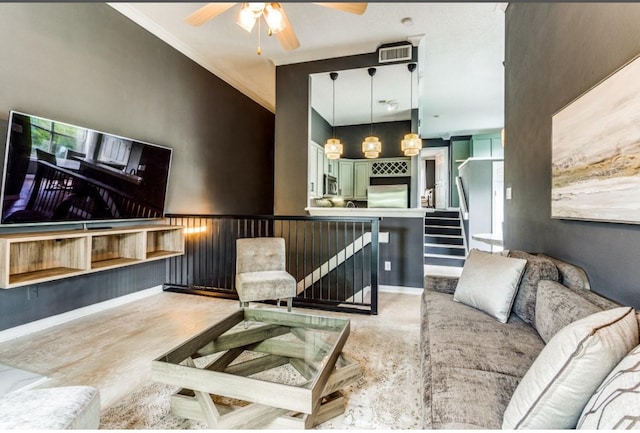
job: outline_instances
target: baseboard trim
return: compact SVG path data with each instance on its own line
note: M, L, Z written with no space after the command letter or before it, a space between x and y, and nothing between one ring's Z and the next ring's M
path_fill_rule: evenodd
M425 289L419 287L397 286L383 285L379 285L378 292L393 293L403 294L416 295L421 295Z
M99 312L118 306L122 305L157 294L162 292L163 286L159 285L130 294L122 296L105 301L52 316L0 331L0 343L12 340L39 331Z

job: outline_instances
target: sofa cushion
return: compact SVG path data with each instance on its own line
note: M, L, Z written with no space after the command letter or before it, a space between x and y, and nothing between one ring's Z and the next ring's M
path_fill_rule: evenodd
M453 294L455 291L459 278L458 276L453 276L427 275L425 275L424 280L424 289L436 291L444 293Z
M537 254L537 256L545 258L552 261L558 269L559 274L559 278L558 282L569 288L574 289L591 290L589 279L586 273L582 268L553 257L542 254Z
M574 429L583 408L602 381L619 361L634 347L638 344L638 325L634 310L628 306L614 309L602 311L576 321L562 329L550 340L522 379L515 391L506 409L502 427L506 429L524 428L529 429Z
M500 322L505 323L509 317L514 298L527 260L504 257L500 255L472 249L466 260L454 294L454 300L481 310L494 317Z
M422 311L421 347L423 380L423 424L424 429L439 428L480 428L499 429L502 422L502 415L515 388L545 344L533 328L512 314L505 325L483 312L452 301L452 295L426 290L423 294Z
M522 251L512 250L508 253L510 257L528 260L525 268L513 306L513 312L519 316L522 320L531 325L534 325L537 287L539 281L546 280L559 281L559 276L558 269L552 260L547 258L532 255Z
M538 332L545 342L549 342L552 337L559 331L572 322L600 311L603 309L593 304L579 294L556 282L552 281L540 281L538 287L535 314L535 325Z
M602 429L608 430L619 429L635 429L639 427L637 422L640 417L640 346L637 346L628 354L619 363L609 374L584 408L576 428L589 430Z

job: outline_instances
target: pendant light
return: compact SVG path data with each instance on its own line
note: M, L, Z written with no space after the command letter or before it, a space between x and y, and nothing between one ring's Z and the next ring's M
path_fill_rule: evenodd
M404 135L404 138L401 142L401 149L404 153L405 156L413 156L418 155L420 150L422 147L422 141L418 134L412 132ZM410 73L410 81L411 85L410 96L410 113L413 109L413 103L412 99L413 93L412 87L413 81L413 72L416 67L416 63L409 63L407 66Z
M362 151L366 158L377 158L381 150L381 146L382 144L376 136L373 136L373 78L376 72L376 68L369 68L368 72L371 78L371 84L370 101L371 99L370 135L366 137L362 143Z
M343 152L343 146L340 141L340 140L336 138L335 129L335 82L338 77L338 72L331 72L330 77L332 81L333 89L333 115L332 126L333 130L332 134L333 138L329 138L324 146L325 155L329 159L339 159Z

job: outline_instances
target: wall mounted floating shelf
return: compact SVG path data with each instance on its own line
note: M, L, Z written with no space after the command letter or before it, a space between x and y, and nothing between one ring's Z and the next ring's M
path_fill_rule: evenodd
M78 230L1 234L0 239L0 288L5 289L49 281L176 256L184 254L184 228L180 226L158 225L147 225L105 229Z

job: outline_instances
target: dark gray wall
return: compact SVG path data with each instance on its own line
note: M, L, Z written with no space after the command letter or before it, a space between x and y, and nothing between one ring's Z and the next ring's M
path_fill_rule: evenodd
M311 138L316 144L323 145L333 134L333 130L331 125L313 108L311 111Z
M401 157L405 156L401 150L401 141L407 133L411 132L411 120L406 121L380 122L373 124L373 134L379 137L382 144L381 158ZM335 137L341 140L343 147L342 158L359 159L364 158L361 146L363 139L371 133L371 124L340 126L335 128ZM323 145L330 138L334 136L333 129L329 123L314 109L311 109L311 138L316 144Z
M380 223L380 232L389 232L389 243L381 243L379 252L380 262L379 284L385 285L423 288L424 266L423 250L424 228L424 218L394 218L384 217ZM384 271L384 261L391 261L391 271Z
M0 118L7 119L9 110L13 109L174 148L167 206L168 212L265 214L273 211L273 151L274 115L107 5L96 3L55 3L47 4L1 3L0 8L0 38L4 41L0 48ZM250 172L252 176L238 175Z
M309 108L309 74L370 66L377 63L377 57L375 53L280 66L276 66L276 98L277 114L275 120L275 161L274 192L274 214L279 215L306 215L304 209L307 204L307 185L309 125L310 121Z
M213 213L270 214L273 210L273 140L275 116L107 5L96 3L0 3L0 119L7 120L9 111L13 109L174 148L167 205L169 213ZM165 263L161 261L26 287L0 291L0 330L165 283Z
M401 147L401 142L405 134L410 133L411 121L406 121L384 122L373 123L373 135L377 136L382 143L382 151L379 156L381 158L404 157ZM343 157L347 158L358 159L364 158L361 144L365 137L370 135L371 131L371 124L363 124L361 125L353 125L338 127L336 129L336 135L342 142L344 146L344 152Z
M505 93L505 128L509 139L505 146L505 187L512 187L513 199L505 201L505 248L546 253L579 265L586 270L594 290L610 298L640 308L640 226L622 224L552 220L550 216L551 160L551 117L557 111L640 53L640 3L511 3L506 12Z

